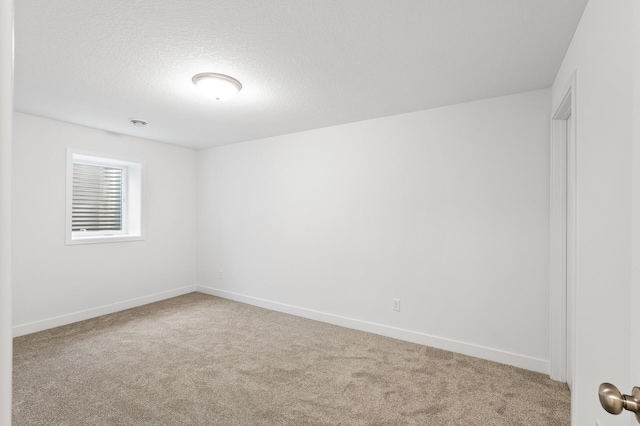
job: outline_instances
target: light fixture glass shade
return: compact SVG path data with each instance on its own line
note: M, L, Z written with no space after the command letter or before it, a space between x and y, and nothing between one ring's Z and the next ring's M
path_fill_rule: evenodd
M231 98L242 89L242 84L237 80L232 77L223 74L211 73L202 73L194 76L192 80L204 95L212 99L219 100L226 100Z

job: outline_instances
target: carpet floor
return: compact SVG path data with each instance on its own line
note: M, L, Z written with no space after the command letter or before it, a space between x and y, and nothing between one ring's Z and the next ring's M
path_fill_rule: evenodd
M488 361L279 313L199 293L190 294L14 339L14 382L13 425L424 425L528 425L569 425L569 391L565 384L553 381L544 375Z

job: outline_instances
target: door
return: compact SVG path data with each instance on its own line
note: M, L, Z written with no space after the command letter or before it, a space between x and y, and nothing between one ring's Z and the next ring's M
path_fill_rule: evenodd
M632 246L632 263L631 308L630 321L631 325L630 346L631 356L630 375L632 386L640 386L640 331L636 325L640 323L640 77L638 73L640 69L640 4L636 0L633 4L633 30L634 34L633 51L633 101L632 112L633 116L632 147L632 171L633 175L632 188L632 215L633 219ZM635 425L639 424L632 419L629 424ZM625 393L630 390L625 388Z
M615 370L615 366L608 367L602 367L604 380L612 381L617 386L622 394L632 394L632 387L640 387L640 330L637 326L640 322L640 74L640 2L633 1L633 36L632 127L631 150L631 231L631 279L628 293L619 295L621 300L628 298L629 313L626 318L622 315L616 316L615 321L628 321L629 326L626 338L620 338L619 346L622 347L626 343L629 349L629 358L628 373L627 377L620 377L620 384L611 379L611 369ZM633 413L624 410L621 414L614 416L607 414L604 410L598 417L598 426L606 426L622 424L632 426L638 426L640 422ZM624 384L625 379L630 380Z
M633 30L634 34L633 49L633 100L632 111L633 117L632 146L633 154L632 158L633 178L632 189L633 187L632 210L633 214L632 259L633 268L632 272L631 307L630 324L640 324L640 139L640 77L638 73L640 69L640 4L636 0L633 4ZM632 325L630 339L631 360L630 373L631 383L635 386L640 386L640 331ZM636 424L632 419L630 424Z

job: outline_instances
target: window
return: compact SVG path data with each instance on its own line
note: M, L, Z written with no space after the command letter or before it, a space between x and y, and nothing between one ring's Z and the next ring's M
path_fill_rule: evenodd
M142 240L142 223L141 218L142 208L141 177L142 167L140 163L110 158L69 150L67 164L67 211L66 244L78 244Z

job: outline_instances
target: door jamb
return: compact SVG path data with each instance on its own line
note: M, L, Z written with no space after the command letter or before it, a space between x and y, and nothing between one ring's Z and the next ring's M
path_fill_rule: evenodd
M567 198L567 161L572 161L575 166L575 158L567 159L567 152L566 138L567 130L567 118L573 115L572 128L573 141L576 141L577 132L576 85L578 72L574 71L568 83L561 101L554 110L551 121L550 162L550 377L555 380L566 382L568 377L575 378L573 372L567 372L567 339L569 335L575 337L575 329L568 333L567 308ZM576 183L575 176L568 181ZM575 364L575 355L571 354L573 359ZM572 297L575 303L575 293ZM573 167L574 174L577 169Z

